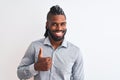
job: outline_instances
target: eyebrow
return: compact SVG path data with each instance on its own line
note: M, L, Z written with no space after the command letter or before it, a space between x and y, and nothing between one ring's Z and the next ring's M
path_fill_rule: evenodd
M59 22L62 23L66 23L66 21L64 22ZM51 22L54 23L58 23L56 22Z

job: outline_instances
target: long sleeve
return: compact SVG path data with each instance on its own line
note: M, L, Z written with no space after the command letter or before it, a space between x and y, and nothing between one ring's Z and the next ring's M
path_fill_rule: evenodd
M82 54L81 56L80 49L77 53L77 55L78 53L77 58L73 66L72 71L72 78L70 79L75 80L84 80L84 76L83 63Z
M18 65L17 74L20 80L21 79L28 79L37 74L38 72L34 70L34 66L35 58L34 60L35 56L34 58L35 54L35 50L33 45L31 44L28 48L23 58L22 59L22 60L19 66Z

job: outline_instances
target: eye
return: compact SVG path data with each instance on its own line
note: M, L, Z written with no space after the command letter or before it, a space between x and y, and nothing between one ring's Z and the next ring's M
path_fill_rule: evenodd
M52 26L57 26L57 24L56 23L52 23Z
M66 26L66 25L65 21L64 23L61 23L61 26Z

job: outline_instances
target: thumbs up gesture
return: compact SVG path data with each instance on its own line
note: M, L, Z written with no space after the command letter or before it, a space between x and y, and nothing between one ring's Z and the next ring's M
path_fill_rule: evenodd
M42 52L42 48L40 48L39 55L38 56L38 60L34 65L34 69L37 71L47 71L51 68L52 62L52 61L51 57L43 57Z

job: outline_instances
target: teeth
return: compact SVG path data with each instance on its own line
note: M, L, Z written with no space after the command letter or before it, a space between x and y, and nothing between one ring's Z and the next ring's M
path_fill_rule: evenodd
M58 36L62 36L62 32L56 32L55 34Z

